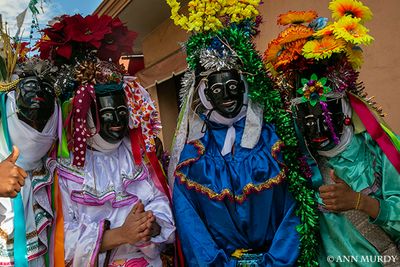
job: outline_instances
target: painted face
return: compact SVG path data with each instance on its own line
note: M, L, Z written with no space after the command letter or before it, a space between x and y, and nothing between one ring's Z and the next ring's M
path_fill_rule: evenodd
M55 98L53 89L53 85L48 81L42 80L35 76L31 76L23 79L19 82L16 91L16 103L18 110L19 110L17 114L19 119L23 121L38 131L42 131L54 111L54 104Z
M296 105L294 113L296 123L311 149L314 150L326 151L332 149L336 145L331 132L326 121L321 105L318 103L313 107L307 102ZM328 99L327 106L332 123L336 135L339 139L343 132L344 120L344 116L341 104L341 99Z
M207 98L211 103L216 112L223 116L228 118L232 118L238 115L243 107L243 103L245 90L243 82L240 78L240 76L237 71L230 70L228 71L224 71L213 73L208 76L207 88L205 90L205 94Z
M127 131L128 127L128 109L125 100L125 96L123 91L118 91L96 96L98 106L100 122L100 129L99 133L102 138L106 141L110 143L116 143L123 139Z

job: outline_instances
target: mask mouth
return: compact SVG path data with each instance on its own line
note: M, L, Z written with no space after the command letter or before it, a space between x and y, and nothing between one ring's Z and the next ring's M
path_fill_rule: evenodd
M109 127L109 130L113 132L121 132L119 131L123 130L124 127L122 126L111 126L113 127Z
M32 98L33 103L34 102L38 102L38 103L42 102L46 102L46 100L42 97L36 97Z
M237 105L238 101L236 100L228 100L230 101L226 101L220 104L226 111L230 112L234 111Z
M327 141L328 139L329 141L328 137L326 137L322 136L324 137L320 137L312 139L312 142L321 144Z

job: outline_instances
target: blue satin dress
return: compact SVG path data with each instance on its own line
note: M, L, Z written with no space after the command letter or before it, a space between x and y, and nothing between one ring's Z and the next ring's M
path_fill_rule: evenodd
M208 132L199 140L186 144L180 158L175 174L175 182L173 194L173 201L177 228L187 266L293 266L299 254L299 235L295 229L300 220L295 214L296 204L287 188L284 169L280 163L281 156L279 150L282 143L276 135L273 127L267 124L263 126L261 137L254 149L248 149L240 146L244 128L245 118L234 124L236 135L233 152L223 156L220 152L224 142L228 127L209 122Z

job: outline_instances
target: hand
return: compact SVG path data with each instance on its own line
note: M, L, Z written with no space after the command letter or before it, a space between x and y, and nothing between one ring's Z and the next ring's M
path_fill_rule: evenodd
M322 199L326 209L333 212L341 212L351 210L356 208L358 196L358 193L352 190L348 184L338 177L336 175L332 169L330 173L332 180L336 183L329 185L324 185L319 188L320 196Z
M150 233L151 237L155 237L159 235L161 232L161 228L159 224L155 221L153 221L150 228Z
M5 160L0 163L0 197L9 197L13 198L17 196L18 192L20 192L21 188L25 183L25 178L27 177L27 173L21 168L15 165L15 163L19 156L19 151L17 147L13 145L13 151Z
M155 220L155 218L151 211L144 211L144 206L141 202L137 202L132 209L126 218L124 223L121 227L121 233L126 243L133 245L139 242L146 242L150 240L151 236L151 231L150 229L152 224Z

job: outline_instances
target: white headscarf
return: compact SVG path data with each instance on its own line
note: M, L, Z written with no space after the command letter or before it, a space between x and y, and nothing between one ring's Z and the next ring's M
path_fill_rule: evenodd
M38 131L19 119L17 115L17 110L15 100L15 92L13 91L8 93L7 97L6 106L8 118L8 128L12 144L18 147L20 152L20 155L16 163L20 167L27 171L38 169L43 165L42 159L48 152L57 137L58 119L58 108L56 102L54 111L47 123L42 132Z

